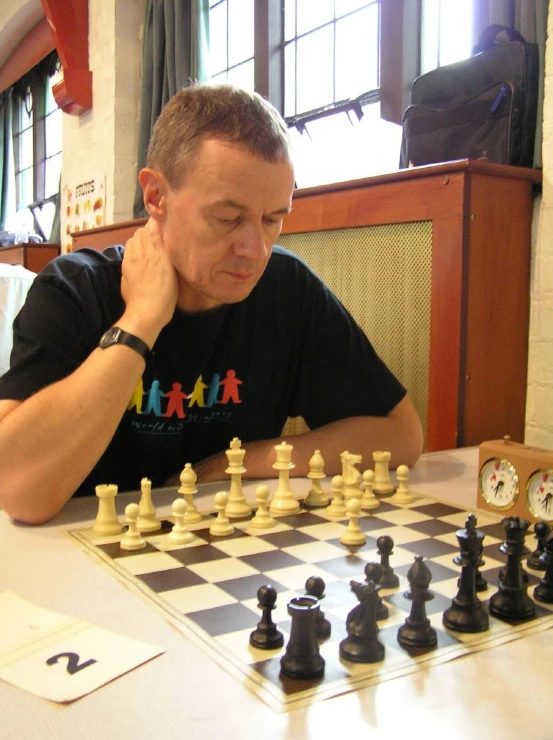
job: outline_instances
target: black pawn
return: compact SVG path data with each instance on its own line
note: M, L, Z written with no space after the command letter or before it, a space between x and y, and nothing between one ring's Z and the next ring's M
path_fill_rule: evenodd
M517 517L507 517L502 521L506 531L505 550L508 556L503 578L499 581L499 590L491 596L489 606L490 614L500 619L508 621L524 621L535 617L535 605L527 594L527 587L523 580L521 558L525 550L525 535L530 524L528 520Z
M489 628L489 618L476 594L476 574L478 563L480 562L483 545L484 533L476 528L476 518L472 513L468 518L464 529L457 530L456 535L460 548L460 560L462 568L457 595L452 600L452 605L443 612L443 622L446 627L453 630L468 633L474 633L484 631Z
M379 642L377 637L379 630L376 617L378 591L379 587L371 580L366 585L351 580L350 585L352 590L356 595L360 603L350 611L346 621L346 628L348 637L340 642L339 653L341 657L352 662L367 663L380 662L384 657L385 649L383 644Z
M324 676L325 662L320 654L316 638L316 618L319 611L318 599L311 596L303 596L292 599L288 605L288 612L292 619L290 636L285 653L280 662L282 672L285 676L296 679L316 679Z
M437 644L437 634L426 615L425 603L434 597L428 589L432 576L430 571L424 562L422 556L417 555L414 562L409 571L407 576L411 587L410 590L412 602L410 614L398 631L397 636L398 641L405 649L420 648L431 648Z
M380 563L383 569L383 573L381 577L379 585L384 589L395 588L399 586L399 577L394 572L389 563L390 556L393 552L394 544L393 539L388 535L383 535L377 538L377 551L381 558Z
M373 563L367 563L364 570L366 582L373 581L376 585L380 585L380 580L383 573L383 569L381 565L375 562ZM378 594L377 603L377 613L376 611L377 620L383 620L389 618L389 608L382 602L382 598Z
M545 544L545 551L546 569L545 574L538 585L534 588L534 598L540 602L549 603L553 603L553 537L550 537Z
M315 597L319 602L324 598L325 586L324 580L318 576L311 576L306 582L305 586L306 594ZM331 623L326 619L323 611L320 608L316 620L316 636L320 639L324 639L330 636L331 632Z
M249 641L252 646L257 648L269 650L282 647L283 643L283 634L276 627L272 620L271 613L275 606L277 595L276 590L270 585L266 585L259 588L257 592L258 608L262 609L262 618L257 627L250 635Z
M537 546L536 548L527 559L527 566L533 569L542 571L546 570L545 554L546 546L546 542L551 531L550 525L544 521L537 521L534 526L534 535L537 541Z

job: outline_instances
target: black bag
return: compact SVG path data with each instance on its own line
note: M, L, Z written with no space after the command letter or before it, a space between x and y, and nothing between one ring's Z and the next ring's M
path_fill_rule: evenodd
M495 25L484 30L473 52L475 56L457 63L441 67L419 77L414 81L411 91L411 104L404 113L400 164L401 168L468 158L532 168L537 111L539 62L537 45L527 43L515 30ZM508 43L497 43L499 33L506 33L509 39Z

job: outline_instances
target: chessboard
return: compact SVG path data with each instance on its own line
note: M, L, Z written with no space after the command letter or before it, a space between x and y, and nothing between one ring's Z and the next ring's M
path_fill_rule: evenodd
M477 651L486 650L553 625L553 607L536 601L536 616L529 621L508 623L490 616L490 629L473 635L453 632L442 625L442 614L457 593L461 568L452 561L459 551L455 531L464 527L470 512L414 493L414 502L400 507L384 496L378 509L360 514L359 523L368 540L358 548L346 547L339 541L348 521L328 516L325 509L307 509L303 505L298 513L278 516L274 528L260 530L252 528L248 520L233 520L234 532L229 537L213 536L208 532L215 515L207 513L201 522L189 526L196 539L183 547L170 544L167 536L173 525L171 517L163 520L161 530L145 536L146 547L136 552L121 549L119 536L100 536L90 529L70 531L71 536L137 594L159 610L165 618L276 711L284 711L434 666ZM364 569L367 562L379 562L377 538L388 534L395 543L389 562L399 579L398 588L379 591L389 610L389 618L379 622L379 641L385 645L385 657L380 663L366 664L347 662L339 657L339 642L346 637L346 616L358 603L349 581L365 582ZM324 678L316 680L289 679L280 674L280 660L285 650L291 623L286 604L294 597L305 595L305 581L314 575L322 577L327 587L319 605L332 626L331 636L319 644L326 663ZM407 651L398 644L397 631L409 614L412 602L405 595L408 588L407 574L417 556L422 556L432 575L430 588L433 598L426 603L426 612L437 633L437 647ZM478 529L485 533L482 573L489 586L477 595L485 603L497 590L499 573L506 559L501 549L506 533L499 517L475 510ZM258 588L270 583L277 591L277 604L271 616L284 636L284 647L267 651L251 647L248 637L261 618L257 597ZM543 572L528 570L528 593L530 597ZM536 540L530 530L525 540L529 550L535 549Z

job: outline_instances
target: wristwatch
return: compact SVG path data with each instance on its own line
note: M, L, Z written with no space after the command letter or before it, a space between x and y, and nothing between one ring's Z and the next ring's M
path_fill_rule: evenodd
M143 357L146 362L151 353L151 351L147 344L139 338L125 331L117 326L113 326L104 333L101 338L98 345L102 350L116 344L121 344L130 347Z

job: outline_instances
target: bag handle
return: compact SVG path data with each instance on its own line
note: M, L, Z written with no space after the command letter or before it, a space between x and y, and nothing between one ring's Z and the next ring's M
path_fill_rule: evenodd
M507 37L510 42L526 43L524 37L517 31L513 28L506 27L498 24L487 26L481 33L477 43L472 52L473 55L491 49L500 44L505 42L498 40L498 36L503 32Z

